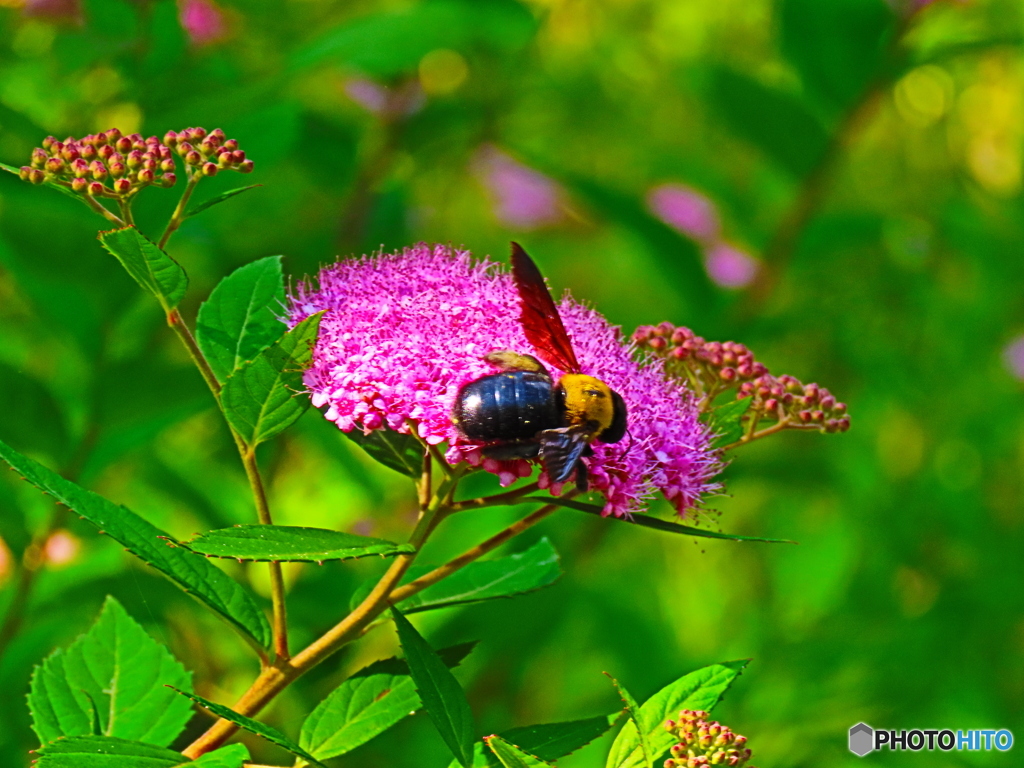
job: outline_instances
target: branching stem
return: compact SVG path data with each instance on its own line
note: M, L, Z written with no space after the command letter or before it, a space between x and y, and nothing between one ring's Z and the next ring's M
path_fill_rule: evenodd
M180 226L185 218L185 213L187 204L196 186L202 178L202 174L198 172L190 175L182 195L158 243L158 247L163 249L171 236Z

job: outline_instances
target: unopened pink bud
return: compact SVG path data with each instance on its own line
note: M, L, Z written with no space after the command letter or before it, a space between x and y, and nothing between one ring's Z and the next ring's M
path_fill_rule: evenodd
M212 162L207 162L203 164L202 169L203 174L210 177L215 176L218 172L218 168L216 164Z
M98 160L95 160L90 164L89 169L90 173L94 179L103 181L106 177L108 172L103 163Z
M719 371L719 376L722 380L727 382L732 381L736 378L736 370L730 367L724 367Z
M777 410L778 406L778 400L774 398L768 398L764 403L765 410L769 412L773 412Z
M116 128L112 128L107 130L106 135L108 143L116 143L120 139L122 135L120 130Z
M155 179L155 175L153 171L149 169L143 169L137 172L137 177L138 181L143 184L152 184Z
M85 160L81 158L77 158L71 162L70 167L71 172L77 176L83 176L89 173L89 163Z
M171 159L166 159L161 161L160 166L160 170L164 172L172 172L175 167L175 162Z
M223 148L228 150L233 151L237 150L239 146L237 140L233 139L226 139L223 144Z
M87 193L92 196L100 196L104 194L105 188L102 182L94 181L88 184Z
M176 182L176 175L173 173L164 173L161 178L161 186L168 188L173 186Z
M797 415L801 422L806 423L810 423L812 420L812 415L811 411L807 410L799 411Z
M254 169L254 163L251 159L247 159L238 165L237 170L242 173L251 173Z
M109 160L111 156L115 154L115 150L112 146L108 144L103 144L97 151L99 158L103 160Z
M44 149L37 148L33 150L30 161L30 166L36 168L42 168L50 157Z
M125 194L131 190L131 181L125 178L119 178L114 181L113 186L114 192L118 194Z
M85 191L88 186L89 182L86 178L79 177L73 179L71 183L71 190L77 193L81 193Z
M202 157L199 152L195 150L190 150L185 156L185 160L186 164L194 166L199 165L202 161Z
M128 154L126 158L126 164L129 168L134 169L140 167L143 161L142 152L137 149L133 149Z
M118 152L124 154L130 152L133 148L133 143L132 139L126 136L123 136L116 141L115 146Z
M97 155L97 151L94 145L83 145L81 152L81 156L83 159L90 160L94 159Z
M648 347L653 350L658 351L664 349L667 345L666 339L660 336L655 336L648 341Z
M56 174L61 173L64 169L64 164L63 160L57 157L52 157L46 161L44 167L47 172Z
M42 148L46 150L51 149L52 145L57 141L54 136L50 135L45 138L42 143Z
M171 130L164 134L163 140L163 144L170 148L174 148L178 142L179 138L177 132Z
M61 151L61 156L64 160L69 162L77 159L81 156L77 148L66 146L62 152Z
M246 158L245 152L242 150L233 150L232 153L232 162L236 164L243 162Z
M198 149L204 156L208 156L212 154L217 148L214 143L211 142L207 139L205 139L199 144Z
M117 178L124 176L127 170L123 162L113 161L108 164L109 171L112 177Z

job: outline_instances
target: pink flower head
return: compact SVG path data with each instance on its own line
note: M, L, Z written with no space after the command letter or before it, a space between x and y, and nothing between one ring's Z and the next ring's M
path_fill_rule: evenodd
M647 196L648 209L658 218L681 233L700 241L711 241L718 237L720 230L720 223L715 205L709 198L697 191L682 184L668 183L651 188Z
M304 379L314 404L343 431L390 428L407 434L412 427L429 444L449 443L446 458L452 465L465 461L500 476L503 486L532 473L530 462L483 459L480 443L468 442L453 426L449 413L462 386L496 370L481 358L502 348L536 355L520 326L518 298L511 276L493 261L474 261L468 252L420 244L397 253L342 261L321 270L316 283L301 283L290 298L289 315L292 324L325 309L312 365ZM605 496L604 513L624 516L641 510L655 491L660 489L682 515L699 502L702 494L714 488L712 477L719 467L707 428L699 421L694 395L677 380L666 378L662 362L649 355L638 356L636 348L599 314L566 296L559 308L584 372L599 377L622 396L629 411L629 433L617 444L594 443L595 455L587 460L592 488ZM542 487L552 486L543 470L539 480ZM564 372L550 369L556 378Z
M192 43L196 45L205 45L218 42L227 36L227 24L223 11L211 0L180 0L180 22Z
M722 242L717 244L708 250L705 255L705 263L707 272L712 281L725 288L736 289L745 287L753 281L759 269L758 261L745 252L726 243Z
M561 191L557 183L547 176L522 164L506 153L492 146L485 146L478 152L476 163L477 170L494 199L494 214L503 224L512 228L524 230L533 229L556 222L561 216L559 200Z
M1017 379L1024 381L1024 334L1015 338L1008 343L1003 351L1003 357L1007 370Z
M426 104L426 97L417 80L410 80L391 88L364 77L353 77L345 80L344 91L348 97L368 111L381 117L401 117L415 114Z

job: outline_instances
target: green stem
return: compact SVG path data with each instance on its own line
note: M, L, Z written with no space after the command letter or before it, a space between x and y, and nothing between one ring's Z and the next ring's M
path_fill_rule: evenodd
M196 186L202 178L201 173L195 173L190 175L183 193L158 243L159 248L164 249L171 235L178 229L185 218L184 216L187 204Z

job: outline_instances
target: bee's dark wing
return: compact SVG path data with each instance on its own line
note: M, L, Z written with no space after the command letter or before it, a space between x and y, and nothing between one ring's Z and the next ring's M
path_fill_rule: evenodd
M557 308L536 265L518 243L511 242L511 261L514 281L520 297L521 311L521 321L527 338L542 359L565 372L578 373L580 367Z
M586 429L581 426L569 427L545 430L539 433L540 447L540 457L552 481L558 483L566 482L572 475L585 450L588 446Z

